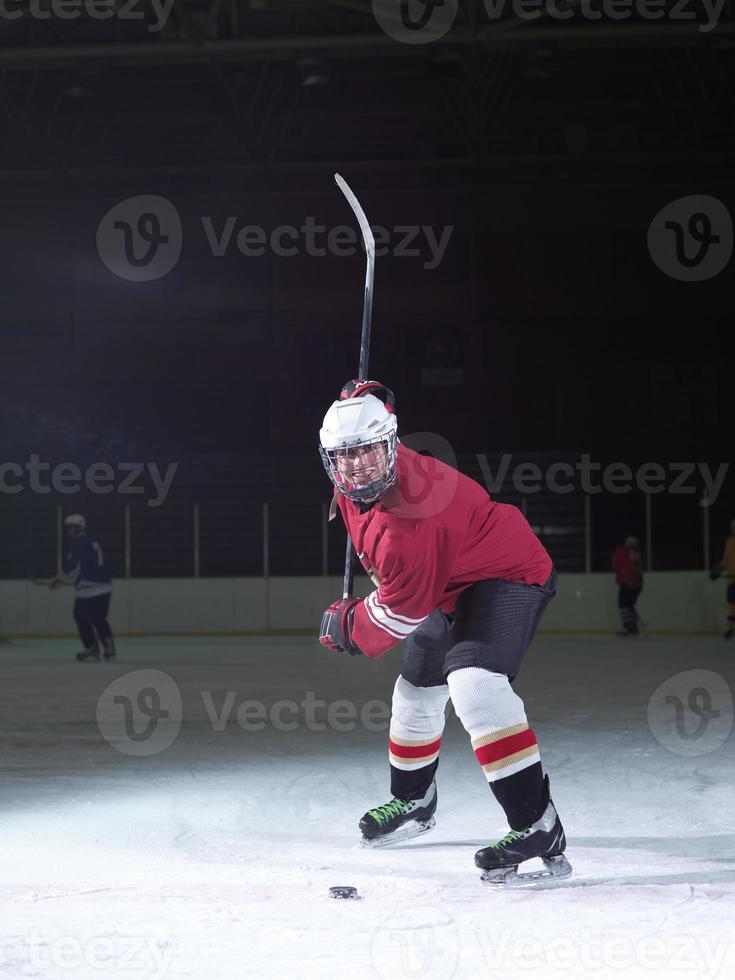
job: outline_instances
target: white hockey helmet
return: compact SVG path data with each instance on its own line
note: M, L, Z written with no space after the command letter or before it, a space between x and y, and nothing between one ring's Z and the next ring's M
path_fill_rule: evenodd
M628 536L625 540L625 547L639 547L640 543L638 538L634 536Z
M369 392L365 394L352 394L334 402L326 413L320 433L320 454L327 474L338 491L354 501L368 503L376 500L395 484L397 455L396 450L397 419L392 410L392 403L387 403ZM375 477L366 482L359 479L360 468L351 466L348 473L339 464L346 457L355 457L358 447L372 447L385 454L384 463Z
M69 514L64 521L64 526L68 528L74 527L78 528L82 533L86 528L86 520L84 516L80 514Z

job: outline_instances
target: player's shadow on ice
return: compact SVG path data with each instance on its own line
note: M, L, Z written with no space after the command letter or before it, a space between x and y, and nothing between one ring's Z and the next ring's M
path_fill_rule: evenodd
M735 867L732 871L722 872L707 872L640 875L611 875L599 874L580 867L580 861L575 861L574 866L574 877L563 880L564 887L610 886L618 887L623 886L664 885L712 886L729 884L735 882Z
M624 885L723 884L735 882L735 835L724 834L688 838L666 837L572 837L568 846L567 853L575 868L575 877L568 884L581 886L595 884ZM727 871L655 872L640 875L599 873L598 868L592 867L582 851L587 848L597 850L611 850L650 852L674 858L730 865ZM434 836L432 840L412 841L392 846L389 850L416 850L458 848L467 849L485 846L492 837L485 839L463 840L449 840Z
M386 851L409 850L417 850L437 848L451 848L455 847L468 848L478 848L487 846L490 841L499 839L502 834L498 834L494 836L490 835L486 838L470 840L443 840L436 838L430 841L407 841L403 843L391 845Z
M735 882L735 835L711 835L713 836L685 839L661 838L574 838L566 852L574 867L574 877L563 880L564 887L668 885L721 885ZM590 864L583 853L583 848L652 851L672 857L712 863L725 863L732 866L727 870L719 871L664 872L635 875L627 874L623 871L619 874L610 874ZM390 851L458 848L467 849L487 845L487 840L462 841L435 839L431 841L410 841L390 847Z
M582 837L571 834L568 838L568 849L570 853L575 849L585 848L651 851L676 857L682 857L720 863L735 864L735 835L729 834L695 837L638 837L634 838L622 837ZM430 840L413 840L391 846L390 850L443 848L460 847L482 847L502 835L490 832L487 837L468 840L443 839L435 833Z
M735 864L735 834L716 834L697 837L606 837L580 837L575 835L568 838L568 849L575 848L612 849L650 851L677 857L683 857L711 862L722 862Z

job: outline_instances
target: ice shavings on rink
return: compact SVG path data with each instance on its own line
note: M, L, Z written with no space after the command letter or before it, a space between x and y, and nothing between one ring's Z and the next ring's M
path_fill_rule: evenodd
M358 819L366 809L388 800L385 710L400 663L397 653L375 662L331 655L309 638L120 639L118 664L74 664L75 641L16 641L1 648L3 788L0 894L0 977L123 978L407 978L732 977L735 972L732 923L735 919L735 748L727 717L727 692L735 689L732 649L719 639L540 637L534 643L517 683L539 742L568 840L575 878L557 889L499 892L481 885L473 851L505 833L506 825L455 717L448 721L439 769L437 826L431 833L393 849L367 851L359 846ZM148 671L140 704L161 719L162 745L153 755L124 753L124 731L114 732L114 692L132 692L132 671ZM164 672L180 696L180 712L164 717L170 692L157 693L152 671ZM361 898L342 902L328 897L331 885L355 885ZM676 710L690 711L686 729L676 729Z

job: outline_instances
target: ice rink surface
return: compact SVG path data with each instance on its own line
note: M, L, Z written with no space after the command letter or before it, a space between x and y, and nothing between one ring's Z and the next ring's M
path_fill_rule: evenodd
M604 977L727 978L735 977L735 741L731 731L735 647L715 637L566 637L538 636L516 683L535 731L567 836L575 877L558 888L499 891L482 884L472 861L475 849L503 835L507 828L460 726L450 709L438 777L437 826L431 833L393 849L361 849L356 822L365 810L388 800L387 707L401 660L395 651L378 662L332 655L307 638L180 638L120 639L117 664L76 664L74 640L18 641L0 646L3 783L0 891L0 977L40 977L66 980L279 977L413 980ZM358 901L329 899L329 885L356 885Z

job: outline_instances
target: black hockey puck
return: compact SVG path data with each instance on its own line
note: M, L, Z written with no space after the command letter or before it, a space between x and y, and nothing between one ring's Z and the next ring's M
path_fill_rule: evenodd
M337 899L355 899L359 898L356 887L352 886L330 886L329 891L330 897Z

